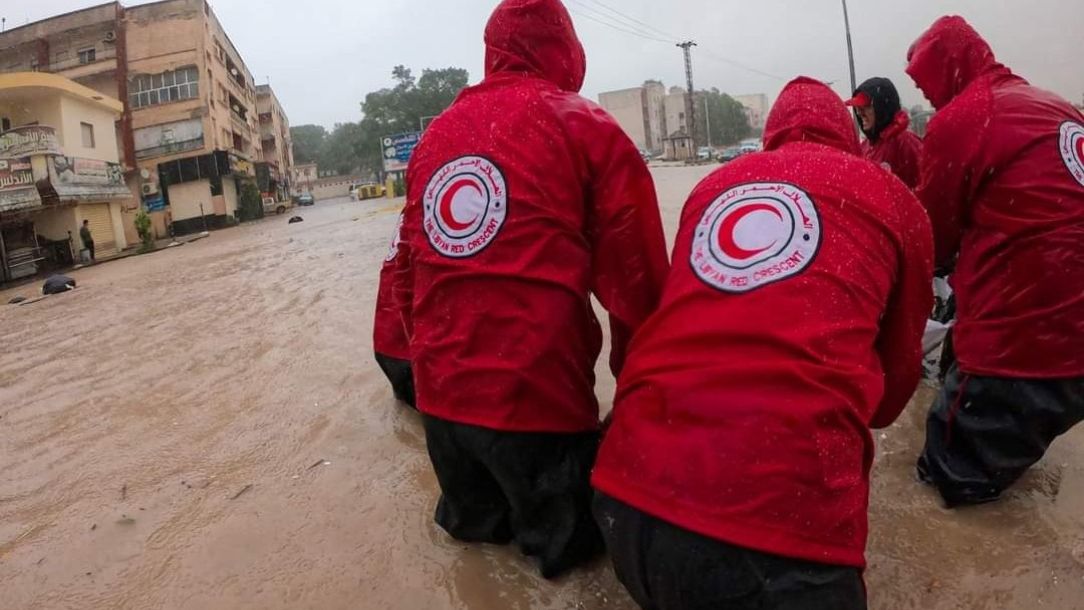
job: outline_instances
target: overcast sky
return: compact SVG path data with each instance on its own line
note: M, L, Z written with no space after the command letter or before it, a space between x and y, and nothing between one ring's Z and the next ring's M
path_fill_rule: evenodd
M401 63L416 70L454 66L468 69L473 83L482 78L482 34L485 22L498 0L214 0L213 7L259 84L270 80L294 125L312 123L327 125L360 119L360 102L368 92L391 84L391 67ZM635 86L650 78L662 79L668 87L685 83L681 51L670 42L645 39L643 33L662 39L693 39L701 45L693 52L696 88L716 87L731 94L766 93L773 98L786 80L800 73L834 82L842 95L849 89L842 11L839 0L567 0L588 55L588 72L584 94L596 100L598 92ZM1084 49L1080 44L1084 23L1084 0L850 0L858 79L885 75L898 83L906 106L924 101L904 73L906 51L915 38L941 14L963 14L989 40L1001 60L1023 76L1078 103L1084 98ZM96 4L95 0L2 0L0 15L6 17L8 27ZM655 28L621 20L607 6ZM637 35L613 29L620 24Z

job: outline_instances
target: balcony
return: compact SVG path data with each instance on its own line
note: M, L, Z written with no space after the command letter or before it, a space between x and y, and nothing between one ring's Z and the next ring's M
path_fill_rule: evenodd
M52 72L73 80L79 78L117 70L116 49L109 49L95 52L93 61L87 61L79 56L60 62L53 62L48 67L48 71Z

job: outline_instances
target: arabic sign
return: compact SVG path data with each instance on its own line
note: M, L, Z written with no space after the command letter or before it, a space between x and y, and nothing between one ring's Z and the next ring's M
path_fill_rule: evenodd
M384 168L385 172L399 172L406 171L413 151L422 137L420 131L384 137L381 141L381 147L383 151Z
M119 164L90 159L60 156L51 157L49 164L50 183L61 199L96 200L105 200L131 197L131 193L125 182L122 168Z
M52 155L61 154L59 143L55 129L51 127L38 125L15 128L0 134L0 158L24 157L33 154L47 154Z
M8 212L36 206L41 204L40 196L36 187L32 172L30 160L25 158L0 159L0 212Z
M143 207L148 213L162 211L166 209L166 203L162 194L157 194L155 195L148 195L143 198Z
M29 158L12 158L7 159L0 159L0 190L6 190L23 188L34 185L31 164Z

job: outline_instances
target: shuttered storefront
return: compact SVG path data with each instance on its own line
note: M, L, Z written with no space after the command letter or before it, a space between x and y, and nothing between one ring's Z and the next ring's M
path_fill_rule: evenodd
M113 256L119 253L114 232L109 203L100 204L85 204L80 206L83 219L88 220L90 229L95 245L95 255L97 259Z

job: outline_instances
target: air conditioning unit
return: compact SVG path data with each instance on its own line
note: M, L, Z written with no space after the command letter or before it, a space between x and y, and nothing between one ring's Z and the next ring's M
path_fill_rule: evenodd
M106 32L104 39L104 42L109 43L114 43L116 40L116 32L112 30Z
M151 183L146 184L142 185L142 194L145 196L155 195L159 192L158 185Z

